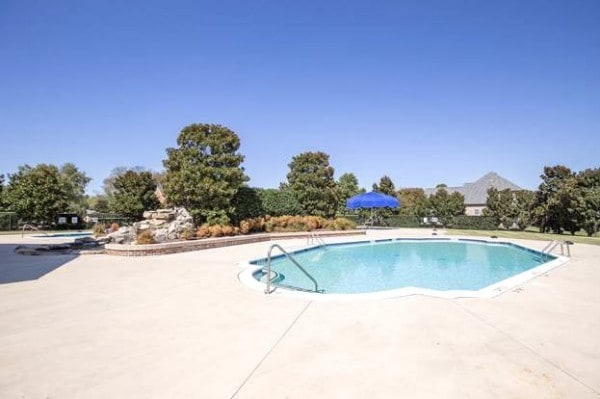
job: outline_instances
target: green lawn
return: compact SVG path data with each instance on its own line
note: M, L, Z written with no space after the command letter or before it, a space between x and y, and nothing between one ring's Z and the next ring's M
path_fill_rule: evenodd
M495 230L491 231L479 230L453 229L446 229L447 235L461 235L482 236L489 237L493 235L503 238L525 239L546 241L557 240L563 241L568 240L577 243L597 245L600 245L600 237L589 237L579 234L573 236L569 234L561 234L540 233L536 231L517 231Z

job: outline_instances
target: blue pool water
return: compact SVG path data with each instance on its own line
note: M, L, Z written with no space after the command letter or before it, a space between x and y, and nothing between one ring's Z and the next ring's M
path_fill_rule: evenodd
M85 232L74 232L70 233L63 233L43 234L35 235L31 237L40 238L74 238L87 237L91 237L93 233Z
M439 290L478 290L535 267L555 257L542 257L539 252L508 243L490 243L473 240L439 240L405 241L399 240L383 242L368 242L349 244L340 244L314 248L292 253L293 257L317 280L320 289L327 293L366 293L408 287L418 287ZM273 285L306 290L314 290L314 284L284 256L279 256L272 259L271 268L280 275ZM266 258L252 262L258 266L266 266ZM258 280L265 279L264 273L259 271L253 275Z

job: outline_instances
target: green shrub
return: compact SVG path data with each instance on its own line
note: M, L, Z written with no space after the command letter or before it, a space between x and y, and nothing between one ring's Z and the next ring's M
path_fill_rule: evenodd
M263 214L274 216L295 215L302 214L302 207L290 189L259 189L257 193L261 203Z
M216 225L228 225L230 221L228 216L227 215L224 211L219 211L209 210L211 211L207 211L203 214L205 218L207 223L211 226Z
M259 194L260 189L248 187L241 187L236 194L232 201L232 204L234 208L234 212L229 216L234 224L240 223L243 219L255 218L265 214Z
M375 226L381 226L398 228L405 227L423 227L422 219L419 217L411 215L390 215L389 212L373 212ZM367 220L371 218L371 212L362 212L362 214L356 215L343 215L344 218L355 223L355 225L363 225Z

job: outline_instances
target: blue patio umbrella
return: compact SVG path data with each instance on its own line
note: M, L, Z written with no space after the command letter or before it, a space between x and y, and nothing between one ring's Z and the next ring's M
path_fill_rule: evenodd
M376 208L383 208L387 207L392 208L396 208L400 207L400 203L397 198L374 191L372 191L367 193L354 196L347 200L346 208L351 209L356 209L365 208L369 209Z
M357 195L347 200L346 208L351 209L371 209L371 216L369 221L365 221L365 225L368 223L373 224L374 217L373 210L375 208L396 208L400 207L400 203L396 197L390 196L376 191L372 191L367 193Z

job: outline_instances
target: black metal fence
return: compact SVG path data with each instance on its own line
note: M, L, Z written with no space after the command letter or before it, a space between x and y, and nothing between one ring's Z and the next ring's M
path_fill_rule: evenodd
M16 213L14 212L0 212L0 230L14 230L18 229L18 225L19 219Z

